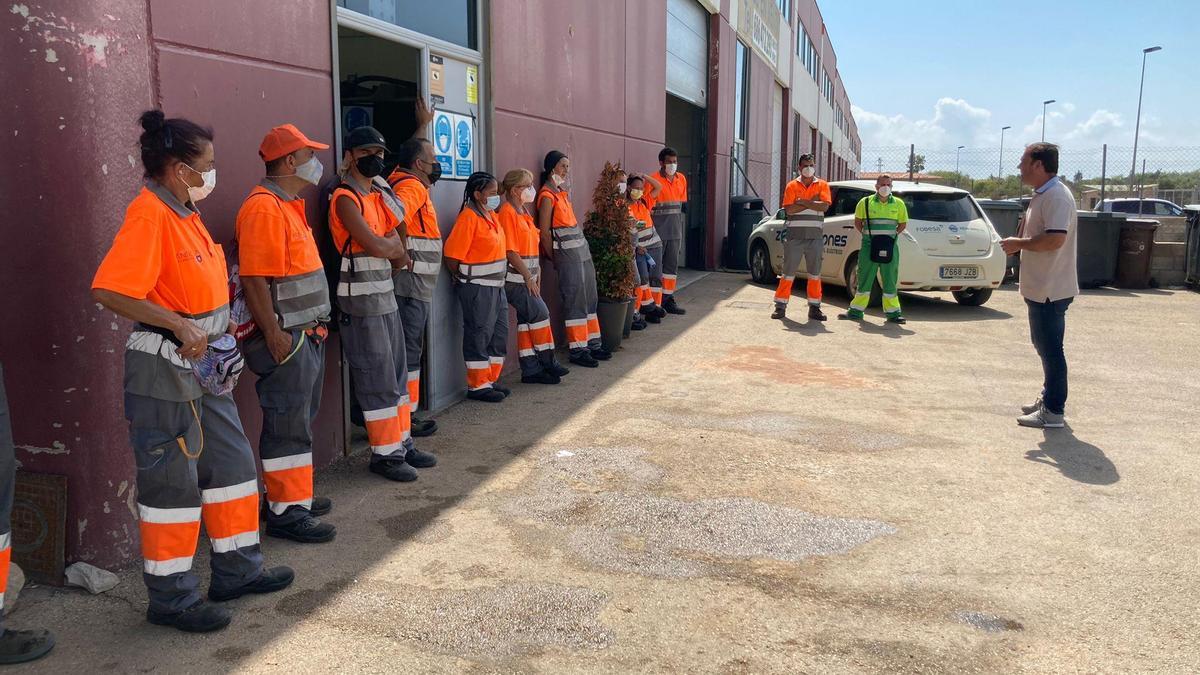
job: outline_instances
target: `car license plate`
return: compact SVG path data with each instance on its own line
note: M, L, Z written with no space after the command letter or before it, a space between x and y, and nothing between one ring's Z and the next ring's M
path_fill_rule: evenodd
M942 266L940 269L940 279L977 279L979 275L979 271L978 267L970 266Z

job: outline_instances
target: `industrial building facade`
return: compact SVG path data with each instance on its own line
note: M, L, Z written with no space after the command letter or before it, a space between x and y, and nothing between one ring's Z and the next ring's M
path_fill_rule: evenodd
M0 362L4 367L21 470L67 477L66 558L115 567L138 556L133 467L122 406L123 351L129 325L89 300L90 280L141 183L136 118L150 106L213 127L220 180L200 211L219 244L232 241L236 209L263 172L256 150L266 130L287 121L335 147L320 157L327 168L338 165L340 139L350 127L372 123L395 145L415 132L412 107L417 95L433 98L439 111L428 131L446 176L432 191L446 233L462 201L462 179L474 169L540 168L544 153L555 148L571 156L574 209L583 214L604 161L619 161L634 172L654 170L663 144L677 148L691 187L686 244L686 266L710 270L724 264L730 195L755 192L774 209L800 153L815 152L823 174L835 180L858 173L860 143L816 0L331 0L173 2L169 0L61 0L11 4L0 16L3 102L0 106L0 211L8 258L2 272L7 330L0 332ZM435 298L422 400L436 410L460 398L463 379L457 307L445 282ZM340 351L335 338L330 347L314 453L320 466L348 451L349 426ZM247 434L256 443L261 418L249 373L236 392ZM322 199L306 194L310 223L323 224Z

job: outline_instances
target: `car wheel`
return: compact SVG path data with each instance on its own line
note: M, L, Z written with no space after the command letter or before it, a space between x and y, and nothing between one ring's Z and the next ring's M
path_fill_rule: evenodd
M844 272L845 285L844 292L848 300L853 300L858 286L858 259L859 253L853 253L848 260ZM868 307L875 307L881 305L882 301L882 288L877 278L873 285L872 290L868 304Z
M777 278L771 265L769 249L765 243L759 240L752 245L750 257L750 266L752 278L755 282L762 284L774 284Z
M969 306L982 306L989 300L993 293L993 290L989 288L972 288L951 292L955 299L960 305Z

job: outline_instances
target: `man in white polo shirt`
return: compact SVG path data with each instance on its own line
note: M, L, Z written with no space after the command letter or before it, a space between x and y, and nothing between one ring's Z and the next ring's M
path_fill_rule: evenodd
M1044 377L1042 393L1034 403L1022 408L1024 415L1017 419L1019 425L1035 428L1064 428L1064 413L1068 390L1068 372L1063 346L1066 310L1079 292L1076 267L1077 247L1077 206L1071 191L1058 177L1059 151L1057 146L1047 143L1033 143L1026 148L1019 166L1022 183L1036 189L1019 235L1002 241L1001 246L1009 255L1021 252L1020 291L1028 306L1032 341L1042 362Z

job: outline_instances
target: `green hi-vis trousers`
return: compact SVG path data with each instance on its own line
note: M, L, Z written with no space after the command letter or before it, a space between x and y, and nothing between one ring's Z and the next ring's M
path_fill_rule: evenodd
M865 234L863 244L858 257L858 287L849 309L850 316L861 319L869 303L872 287L877 275L881 282L883 308L887 318L901 317L901 309L898 293L899 248L894 242L890 263L876 263L871 260L870 240Z

